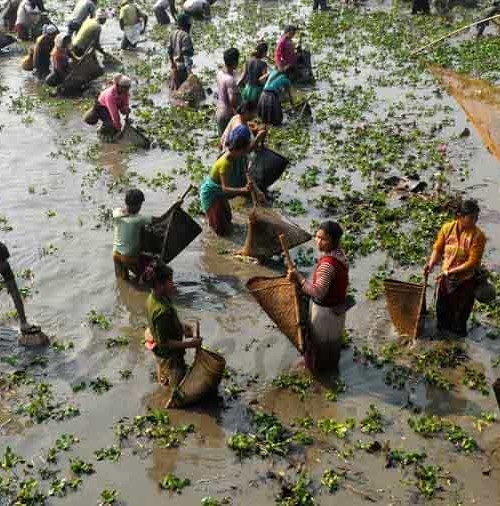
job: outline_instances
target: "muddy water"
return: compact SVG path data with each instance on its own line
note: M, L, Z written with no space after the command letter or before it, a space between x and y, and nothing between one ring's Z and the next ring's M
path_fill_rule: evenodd
M30 426L0 405L0 450L8 444L38 464L39 459L62 433L76 434L81 441L70 454L94 461L93 451L114 443L110 426L121 417L143 414L149 406L162 406L168 393L153 383L154 362L140 344L145 324L145 294L115 280L111 258L112 233L97 219L99 204L111 208L121 205L123 195L107 192L105 178L88 190L83 179L96 165L79 159L70 171L67 160L50 157L62 141L73 135L83 136L82 149L97 142L94 129L82 124L79 111L72 111L62 119L55 119L49 110L36 113L31 124L22 124L21 116L9 111L10 95L36 96L40 91L36 82L19 68L18 54L0 56L0 83L7 88L0 105L0 171L0 209L14 229L0 235L10 248L14 270L30 268L34 271L33 294L27 301L28 315L59 341L73 341L74 349L59 353L52 349L40 352L49 359L48 367L40 372L40 378L53 384L58 393L79 404L82 415L66 422ZM179 289L177 304L184 319L199 318L207 345L223 352L230 366L242 376L258 378L237 400L171 413L172 423L193 423L198 430L178 449L154 449L150 455L139 448L125 448L119 464L96 463L97 473L85 479L81 491L67 497L75 506L95 504L102 488L116 488L127 505L150 504L196 505L203 496L231 497L234 505L273 504L278 486L263 479L271 464L257 459L241 464L225 445L231 432L248 429L247 405L252 401L269 411L273 411L285 422L308 413L316 418L362 418L369 404L376 403L390 422L381 438L395 448L423 449L458 481L451 483L444 504L499 504L500 494L497 478L481 473L490 465L483 454L468 457L450 450L452 444L438 439L427 441L413 434L406 425L407 412L401 409L408 401L406 394L385 386L380 370L357 364L349 350L342 355L341 370L349 391L335 404L324 400L323 389L318 383L313 394L301 402L296 395L269 387L269 381L279 373L293 368L298 357L290 345L272 326L245 291L244 285L249 276L277 272L218 253L229 246L206 231L173 264ZM500 242L498 231L500 173L497 160L491 155L461 109L450 96L441 101L452 108L455 123L447 133L458 134L468 125L472 133L467 139L449 142L452 160L457 162L465 150L471 153L471 177L465 181L451 179L454 187L474 194L484 209L480 222L489 236L488 259L494 262ZM384 469L383 457L359 453L349 460L341 458L344 442L318 437L318 445L295 458L306 463L314 477L330 466L351 469L354 486L381 504L403 505L416 501L414 490L401 483L405 473ZM373 269L383 261L381 253L355 262L351 281L358 291L358 304L349 314L348 323L357 344L378 345L396 340L382 302L368 303L363 296ZM472 416L495 408L493 398L483 398L462 387L447 393L418 385L411 400L432 413L451 417L472 433ZM133 170L149 178L159 169L168 173L185 161L182 155L158 150L127 154L110 144L103 146L97 162L112 180ZM499 353L499 344L484 337L484 329L474 329L467 341L472 359L484 365L487 376L492 380L491 358ZM115 385L111 391L100 396L87 392L73 396L70 384L104 375ZM168 471L191 479L193 485L178 496L160 492L157 483ZM175 199L177 194L146 190L145 211L160 215ZM37 352L17 350L13 332L0 333L0 354L18 356L20 364L33 358ZM92 308L110 317L113 325L110 331L97 330L86 323L86 315ZM381 110L403 98L409 89L389 88L380 91ZM292 168L295 176L320 159L321 147L315 138L307 158ZM340 504L365 504L364 497L343 487L334 498ZM124 350L106 350L105 337L129 335L132 343ZM116 20L105 26L105 43L116 50L119 44ZM493 447L499 428L495 426L476 438L484 448ZM296 197L297 187L290 180L278 184L284 200ZM206 53L195 58L199 67L216 68L215 55ZM311 206L307 215L296 220L305 227L320 213ZM417 104L428 100L428 89L414 89ZM11 308L5 292L1 292L0 314ZM133 377L127 381L120 379L119 369L132 369ZM242 2L230 4L230 18L238 15ZM317 496L318 504L332 504L330 495ZM267 6L285 16L283 3ZM323 191L317 188L308 191L307 199L311 200ZM300 6L300 14L309 14L309 6ZM145 54L127 57L131 64ZM187 181L178 177L179 192ZM60 466L68 475L65 456ZM159 93L153 100L161 102L165 96ZM365 438L358 430L352 439ZM46 253L52 244L57 250L52 254ZM207 165L217 154L208 153ZM0 364L6 370L14 370L4 362ZM225 18L215 18L214 23L223 23ZM49 209L58 214L48 218ZM261 17L267 20L264 6ZM244 215L236 220L245 223Z

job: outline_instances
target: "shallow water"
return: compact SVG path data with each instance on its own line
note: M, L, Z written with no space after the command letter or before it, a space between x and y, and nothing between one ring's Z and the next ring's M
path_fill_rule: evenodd
M100 204L112 209L122 204L123 193L107 191L107 183L133 170L149 178L159 169L168 173L185 162L182 154L154 149L148 152L124 153L115 145L103 145L96 163L105 169L94 185L87 188L85 178L96 164L78 159L70 171L66 159L50 157L69 136L82 135L81 149L98 141L94 129L83 124L78 109L57 120L49 110L35 113L32 124L22 124L21 116L9 111L10 95L36 96L41 91L32 77L20 69L18 54L0 56L0 83L7 88L0 103L0 164L1 168L0 213L7 217L14 230L0 234L0 239L9 245L14 270L29 268L34 271L33 294L27 301L28 317L60 341L73 341L75 348L64 352L17 350L13 331L0 333L0 355L18 357L18 366L40 354L49 358L47 369L37 369L37 376L53 384L58 394L78 404L82 415L65 422L51 422L33 426L0 404L0 450L9 445L36 462L63 432L77 435L81 441L69 455L96 462L93 452L114 442L110 426L120 418L143 414L149 406L162 406L169 394L153 383L154 361L141 344L145 323L144 306L146 295L115 279L111 257L112 235L97 217ZM389 422L379 440L390 441L391 447L424 448L435 462L456 478L448 487L445 504L498 504L500 496L497 474L482 474L488 465L486 453L468 456L453 451L450 443L441 439L425 440L407 428L406 393L385 386L381 370L354 362L351 350L342 353L341 374L349 389L336 404L324 400L324 388L316 383L313 393L302 402L297 395L268 386L271 378L294 367L298 355L247 294L244 282L253 275L273 275L277 270L218 254L221 248L232 248L235 244L219 241L207 230L172 263L179 292L177 302L183 319L199 319L206 344L221 351L240 378L256 378L238 399L171 413L172 423L193 423L197 430L179 448L147 450L125 443L120 463L97 462L95 474L85 479L81 490L67 497L75 506L95 504L102 488L119 489L121 501L130 505L149 504L195 505L205 496L231 497L234 505L273 504L279 486L265 477L268 470L285 471L285 463L254 459L241 463L225 445L228 434L248 427L247 408L251 402L277 414L285 422L310 413L316 418L362 418L371 403L376 403ZM500 242L498 231L500 173L497 160L490 154L458 104L446 95L440 102L452 108L454 124L444 130L457 135L468 125L471 137L449 141L450 158L457 163L466 151L470 156L471 177L461 182L455 173L450 175L453 187L471 193L482 202L481 224L488 235L488 261L494 261ZM295 463L306 463L314 477L330 466L349 469L352 486L376 499L379 504L403 505L419 502L414 489L401 484L405 472L385 468L381 456L358 453L348 461L335 452L344 448L345 442L319 435L317 445L294 456ZM352 270L352 284L358 291L358 305L349 313L348 324L358 345L378 346L396 339L382 301L368 302L364 296L370 275L386 256L379 253L357 260ZM471 419L483 410L497 410L493 396L485 398L461 386L448 393L417 384L411 400L430 413L452 417L473 433ZM485 328L474 329L467 340L472 360L484 365L488 379L495 378L490 359L500 353L498 342L484 338ZM380 88L375 116L414 91L416 105L429 101L429 88ZM187 178L177 176L178 190L168 193L144 188L146 196L144 211L160 215L187 185ZM100 396L89 391L73 395L70 384L104 375L114 384L111 391ZM157 482L168 472L191 479L193 485L178 495L160 491ZM317 497L318 504L365 504L364 497L343 487L333 497L323 493ZM291 167L295 177L311 164L320 163L323 147L316 136L305 160ZM104 332L88 325L86 315L92 308L110 317L113 327ZM499 435L498 425L474 436L487 452ZM125 334L131 338L129 347L107 350L103 338ZM119 45L116 19L105 25L105 44L117 49ZM278 184L283 201L297 196L298 189L293 178ZM202 53L195 58L196 65L214 68L220 58L221 49L214 54ZM279 8L279 19L285 16L283 1L265 6L257 3L262 20ZM306 216L295 219L306 228L321 213L311 205ZM320 185L302 196L309 201L325 192ZM11 308L6 292L1 292L0 314ZM236 17L246 2L231 2L230 17ZM118 371L127 367L134 375L127 381L121 380ZM59 459L63 475L69 475L66 454ZM302 4L295 16L307 15L310 7ZM216 156L215 150L204 154L207 166ZM130 63L144 56L143 49L138 55L123 57ZM361 81L372 70L363 68L357 79ZM54 255L43 251L51 244L58 248ZM165 100L165 92L154 97L155 102ZM358 431L351 440L368 438ZM10 371L15 368L0 362L0 368ZM320 81L317 86L322 93L328 86ZM362 185L358 175L353 175L354 184ZM413 115L418 121L421 115L416 107ZM58 214L48 218L48 209ZM236 219L244 224L244 213ZM3 325L15 327L11 320Z

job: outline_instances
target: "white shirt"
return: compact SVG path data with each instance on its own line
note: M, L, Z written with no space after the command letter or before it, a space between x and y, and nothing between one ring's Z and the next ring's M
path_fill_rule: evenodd
M159 0L154 4L153 8L156 9L160 8L163 9L167 9L169 6L169 0Z
M34 10L31 5L29 0L23 0L20 4L18 8L17 13L16 24L20 24L26 26L31 26L35 24L37 20L37 18L40 14L40 10L36 6Z
M208 1L206 0L186 0L183 6L183 9L187 12L201 12L205 6L205 5L209 5Z
M80 25L89 17L94 17L96 10L96 5L90 0L79 0L76 5L72 14L71 19L75 23Z

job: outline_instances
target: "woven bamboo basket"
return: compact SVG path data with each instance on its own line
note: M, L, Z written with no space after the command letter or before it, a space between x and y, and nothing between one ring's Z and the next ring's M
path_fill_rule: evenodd
M153 225L147 225L142 228L141 243L141 251L160 256L163 261L167 263L171 261L191 243L202 231L200 225L187 213L183 210L181 206L185 198L193 187L191 185L177 203L171 206L165 219L160 222Z
M425 310L425 300L426 284L421 284L409 283L391 279L384 280L384 288L387 305L391 319L399 335L407 337L415 338L419 336L422 329L423 317Z
M95 55L95 51L92 51L85 54L82 58L72 69L64 81L59 87L59 91L63 94L72 93L80 91L90 82L103 74L103 70L98 61Z
M251 294L271 319L296 348L300 353L304 353L304 343L306 332L306 326L308 307L307 299L301 295L295 283L290 282L286 277L254 277L249 280L246 285Z
M282 252L282 247L278 237L282 233L290 249L311 240L312 236L297 225L270 209L257 206L251 212L252 214L249 220L248 232L243 250L243 255L259 258L267 258Z
M176 408L189 405L197 402L207 395L216 391L222 379L226 363L225 359L219 354L203 348L199 348L196 353L195 359L193 365L172 395L166 405L167 408Z
M252 178L261 190L265 191L275 182L279 179L286 169L289 164L289 160L280 154L266 147L263 147L255 152L255 156L249 171Z
M201 82L198 77L191 73L181 86L176 90L171 93L171 97L175 102L179 101L183 102L191 107L197 107L206 97L206 95Z
M23 58L21 62L21 66L24 71L33 71L34 67L34 60L33 62L34 56L34 50L32 46L29 50L28 54Z
M124 144L133 145L145 149L149 149L151 144L149 140L146 136L144 132L138 127L133 127L130 123L126 122L122 129L118 140L120 144Z

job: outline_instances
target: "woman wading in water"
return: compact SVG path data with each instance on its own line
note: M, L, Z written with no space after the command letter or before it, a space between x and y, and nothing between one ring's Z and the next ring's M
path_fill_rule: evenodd
M472 310L475 298L474 293L476 286L476 271L480 266L486 242L485 234L476 226L480 210L475 200L466 200L460 206L456 214L456 219L443 225L436 239L431 257L424 269L426 275L431 273L436 264L442 259L442 271L437 280L439 284L436 308L438 330L450 331L461 337L467 337L467 322Z
M310 334L306 343L305 356L305 364L308 369L317 372L326 372L337 371L340 358L341 346L341 338L345 325L349 266L345 255L340 246L340 242L343 232L339 224L332 221L326 221L320 225L315 237L316 245L321 256L315 269L311 281L306 280L296 269L288 271L288 280L295 281L303 292L311 297L309 319L309 326Z

